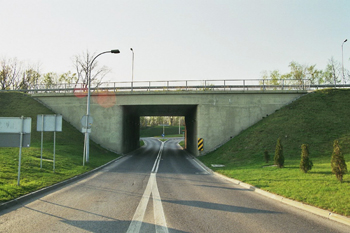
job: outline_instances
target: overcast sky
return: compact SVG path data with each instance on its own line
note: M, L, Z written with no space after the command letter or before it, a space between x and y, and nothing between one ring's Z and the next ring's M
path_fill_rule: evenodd
M130 47L135 51L134 81L169 80L259 79L263 70L272 70L277 69L284 73L289 71L288 65L292 61L309 65L316 64L318 69L324 69L330 57L341 62L341 47L343 40L350 37L350 0L185 0L97 0L0 0L0 58L16 58L31 64L40 64L41 73L54 72L61 73L74 70L73 57L87 50L95 54L112 49L119 49L121 54L105 54L98 58L99 65L109 67L111 71L104 81L131 81L132 54ZM350 41L344 44L344 67L350 70Z

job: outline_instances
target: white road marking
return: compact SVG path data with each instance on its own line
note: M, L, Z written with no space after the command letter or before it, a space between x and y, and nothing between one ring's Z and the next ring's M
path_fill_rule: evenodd
M165 218L163 207L161 202L161 198L159 193L156 181L156 173L153 173L150 175L154 177L154 181L152 189L153 205L154 211L154 215L156 228L156 232L163 233L168 233L168 230Z
M164 145L163 141L162 144L152 169L149 180L140 202L136 210L131 223L129 226L127 233L139 233L141 228L144 217L149 200L151 195L152 195L153 206L154 212L155 227L157 233L168 233L168 230L163 209L159 192L157 185L156 178L156 174L158 170Z

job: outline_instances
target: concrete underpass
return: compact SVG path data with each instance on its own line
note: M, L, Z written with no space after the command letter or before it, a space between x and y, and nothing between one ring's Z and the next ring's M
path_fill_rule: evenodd
M124 118L123 127L123 151L131 151L137 148L140 137L139 133L140 131L140 116L185 116L186 132L186 139L189 138L186 143L189 143L188 148L195 147L191 144L195 143L196 128L196 115L197 105L130 105L128 106L122 106L123 110L123 120Z
M204 154L214 150L244 130L278 109L307 93L306 91L161 91L157 92L118 92L106 94L92 93L91 102L91 115L94 120L90 138L102 146L118 153L126 153L136 149L139 145L140 116L184 116L186 125L187 150L194 155ZM71 93L44 93L31 95L58 114L62 114L64 119L81 131L80 119L86 114L86 97L80 99ZM198 152L197 138L204 138L204 151Z

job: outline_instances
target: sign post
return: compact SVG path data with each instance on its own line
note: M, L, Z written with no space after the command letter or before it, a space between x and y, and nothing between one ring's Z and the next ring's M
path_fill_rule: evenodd
M45 131L50 132L54 132L54 136L53 155L53 170L55 173L55 159L56 139L56 132L61 132L62 130L62 115L55 115L57 114L51 115L46 115L40 114L42 115L37 115L37 131L41 131L41 155L40 168L42 168L43 147L43 132Z
M18 170L17 185L20 186L21 161L22 147L30 147L31 119L32 118L20 116L22 117L0 117L0 136L1 134L0 141L0 147L19 147L19 157Z

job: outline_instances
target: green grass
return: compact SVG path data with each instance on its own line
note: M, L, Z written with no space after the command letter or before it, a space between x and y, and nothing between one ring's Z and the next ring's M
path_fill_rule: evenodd
M63 121L62 128L62 132L56 132L56 155L55 172L53 172L53 132L44 132L43 168L40 170L40 155L41 151L40 147L41 133L36 131L36 119L38 114L53 114L53 112L46 108L30 97L21 93L8 93L0 92L0 117L18 117L23 116L32 118L31 143L30 148L22 148L21 175L20 186L17 186L19 148L0 148L0 203L6 201L13 199L25 194L56 183L93 169L110 161L120 156L108 151L93 142L90 142L90 162L83 167L83 153L84 137L82 133L65 121Z
M230 141L215 151L199 158L208 166L212 164L224 164L225 168L212 168L218 172L268 191L293 199L344 215L350 216L350 174L345 174L343 184L338 181L331 171L330 163L333 147L333 141L338 138L349 170L350 170L350 90L333 90L329 89L308 94L277 111L241 133ZM309 145L310 157L314 164L312 170L305 174L299 168L301 147L304 143ZM282 140L285 160L285 168L268 167L264 166L273 164L273 159L276 143L279 136ZM267 165L264 161L264 149L269 151L272 162Z

